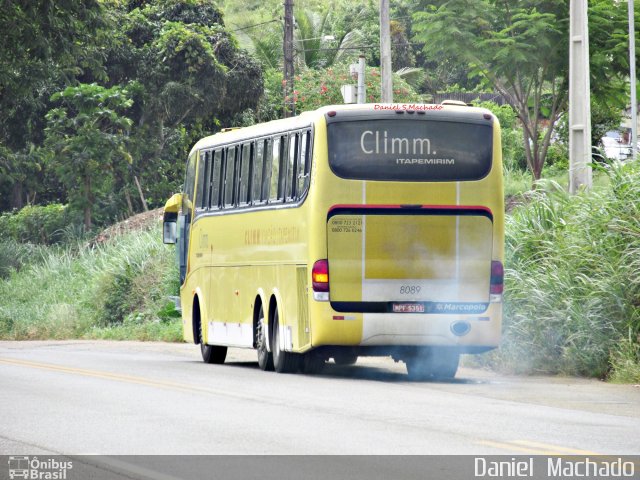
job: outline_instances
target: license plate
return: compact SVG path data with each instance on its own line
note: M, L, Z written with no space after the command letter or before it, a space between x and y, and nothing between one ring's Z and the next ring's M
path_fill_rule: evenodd
M408 303L394 303L392 307L394 313L424 313L425 309L424 304Z

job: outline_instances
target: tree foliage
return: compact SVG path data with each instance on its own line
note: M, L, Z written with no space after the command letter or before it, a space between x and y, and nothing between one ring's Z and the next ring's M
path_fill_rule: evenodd
M105 88L95 84L81 84L76 87L68 87L63 91L52 95L52 101L61 101L61 106L50 110L47 115L46 142L53 154L53 160L56 171L68 190L71 203L81 208L84 213L84 228L89 231L92 226L92 213L98 192L103 193L112 185L117 171L123 169L123 162L130 163L131 157L126 147L127 133L133 122L123 114L133 104L127 92L119 87Z
M263 90L262 70L258 62L238 49L234 39L226 32L220 11L211 0L162 0L154 2L138 2L116 10L118 34L109 47L107 69L112 84L130 85L135 104L131 116L134 123L132 134L133 175L141 182L143 193L138 192L154 205L159 205L170 192L176 189L183 170L183 159L194 140L229 123L234 116L246 110L255 108Z
M52 203L73 198L73 209L83 204L60 164L62 150L53 133L63 122L59 109L71 107L68 99L53 94L92 83L125 93L132 103L125 111L131 122L124 146L132 159L109 171L109 184L95 185L91 216L97 223L160 204L180 184L186 152L197 138L229 125L245 125L281 116L282 3L274 0L221 1L225 12L231 12L233 27L227 27L222 10L214 0L33 0L6 0L0 14L0 193L6 200L0 210L18 208L27 203ZM519 163L523 151L534 177L540 177L557 119L566 111L568 11L564 1L550 0L542 2L506 0L395 0L391 2L392 53L397 101L415 101L427 92L457 89L493 88L508 98L525 133L513 156ZM342 103L339 86L349 82L346 65L361 53L367 57L369 101L376 101L379 82L375 74L379 61L379 13L377 0L359 2L302 0L296 4L296 98L298 111L330 103ZM596 98L593 111L598 133L615 123L616 112L626 103L626 4L600 0L590 0L591 86ZM250 41L251 55L239 48L235 35ZM75 118L71 108L65 119Z
M8 0L0 11L0 108L0 194L11 201L2 204L0 210L22 207L25 202L54 202L72 199L72 207L84 209L91 205L91 218L102 222L145 208L146 204L157 207L178 187L187 151L196 138L215 131L241 113L255 108L263 92L262 70L260 64L240 49L224 25L222 12L213 0L132 0L120 2L90 0L68 1L35 0L31 2ZM87 159L98 144L107 145L103 123L98 122L91 131L87 123L94 113L80 112L86 105L75 104L63 92L72 87L81 100L89 102L98 93L87 91L92 86L126 95L130 102L125 115L132 123L127 128L126 150L131 156L130 162L108 172L106 184L102 178L92 179L91 194L78 195L75 189L83 190L83 183L75 184L62 161L66 151L72 162L109 162L107 153ZM84 160L80 154L83 141L89 142Z
M523 139L528 166L535 180L540 178L556 122L567 109L568 79L568 3L558 0L548 0L543 2L504 0L476 0L470 1L452 0L415 14L413 28L416 40L424 43L423 54L432 60L453 59L466 65L470 76L479 79L481 84L499 91L514 108L523 127ZM613 3L603 0L590 1L589 22L594 26L590 33L592 76L591 81L596 95L619 103L624 74L624 50L628 38L624 32L626 5ZM544 125L543 119L547 120L548 126Z
M102 4L96 0L71 1L43 0L32 1L20 0L5 0L0 9L0 145L0 193L8 192L9 201L1 207L21 208L27 200L32 202L39 191L44 201L51 186L49 182L45 188L37 188L48 179L36 147L43 141L44 116L49 106L49 96L77 77L88 74L98 77L104 74L100 50L97 46L102 39L101 32L107 23Z
M453 0L429 11L416 13L414 27L416 38L427 45L440 56L454 56L468 64L471 76L477 76L497 90L506 98L516 111L524 129L524 141L528 165L535 179L540 178L554 123L566 108L568 49L567 34L562 22L568 15L566 2L559 1L535 2L477 0L472 2ZM550 119L551 127L544 132L539 121L543 116Z

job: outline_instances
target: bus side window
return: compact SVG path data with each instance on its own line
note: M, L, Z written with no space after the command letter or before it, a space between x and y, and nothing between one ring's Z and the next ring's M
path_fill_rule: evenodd
M270 186L270 194L269 199L270 203L275 203L283 198L283 178L281 178L283 174L282 170L283 170L282 166L283 160L282 155L284 147L283 137L278 136L273 139L272 148L272 156Z
M238 206L245 206L249 204L250 173L251 155L252 152L251 143L246 143L241 146L241 155L239 173L238 200Z
M296 132L289 135L288 152L288 161L286 173L286 193L285 198L287 202L295 200L296 174L298 161L297 154L299 147L298 145L299 141L299 136Z
M222 172L223 150L216 150L212 156L212 163L210 185L210 193L209 197L210 201L210 208L217 209L220 207L220 197L222 177Z
M252 189L251 198L253 204L260 204L264 198L262 195L262 191L263 169L266 140L260 139L254 144L254 152L252 167Z
M207 157L206 152L200 152L199 157L197 171L198 169L197 177L196 181L197 181L195 196L196 205L195 205L197 213L201 213L202 209L206 205L204 201L205 197L205 178L207 171Z
M224 191L223 195L224 197L223 208L229 208L233 206L234 202L234 190L235 170L237 147L228 147L226 150L225 161L225 168Z
M288 155L288 136L285 135L281 136L280 157L280 167L278 185L278 197L281 201L286 199L286 190L288 167L287 169L288 161L287 163Z
M273 143L273 139L269 138L270 139L265 139L265 150L263 168L263 172L262 189L261 198L264 202L268 202L270 198L271 175L272 171Z
M200 202L202 210L206 210L209 208L210 200L210 183L212 164L212 160L213 152L210 150L206 152L205 163L204 175L203 180L203 193L202 202Z
M296 194L298 199L301 199L305 195L309 185L310 171L310 160L309 158L310 154L309 150L310 136L310 131L305 131L301 136L299 162L297 172L297 187Z

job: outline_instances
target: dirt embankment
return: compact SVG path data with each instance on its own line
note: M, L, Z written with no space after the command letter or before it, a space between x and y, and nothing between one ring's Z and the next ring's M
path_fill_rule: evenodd
M159 208L150 211L137 214L127 219L110 226L98 234L92 243L100 244L108 241L111 239L132 231L139 231L148 229L152 227L162 219L163 208Z

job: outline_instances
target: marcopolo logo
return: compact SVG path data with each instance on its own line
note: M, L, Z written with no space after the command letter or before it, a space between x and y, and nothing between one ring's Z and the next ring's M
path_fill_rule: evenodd
M67 471L73 468L72 461L60 461L52 458L42 459L35 457L31 458L27 456L10 456L8 461L9 467L9 476L12 480L17 478L39 480L63 480L67 479Z

